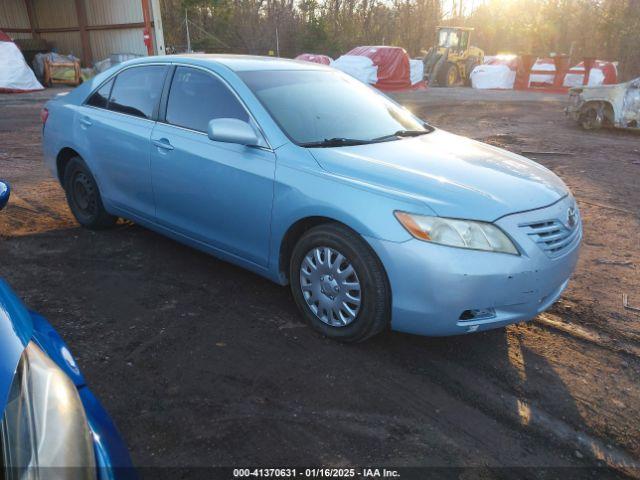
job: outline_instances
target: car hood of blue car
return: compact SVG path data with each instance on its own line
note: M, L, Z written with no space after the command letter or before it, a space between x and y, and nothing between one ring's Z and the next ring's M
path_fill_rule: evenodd
M322 168L336 175L347 177L423 201L432 210L440 216L488 221L493 221L508 214L540 208L554 203L568 194L568 188L554 173L536 162L510 152L437 129L433 132L418 137L406 138L394 141L335 148L316 148L310 150Z
M34 328L30 314L4 281L0 278L0 418L4 411L12 382L22 353L32 337Z

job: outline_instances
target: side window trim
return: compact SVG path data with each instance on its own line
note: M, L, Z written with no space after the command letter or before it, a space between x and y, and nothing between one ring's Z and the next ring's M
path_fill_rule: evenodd
M111 90L108 105L108 111L119 114L126 115L130 117L137 118L153 122L156 122L158 118L159 107L162 95L162 91L158 100L154 106L150 118L140 116L109 109L111 103L110 100L114 89L121 74L128 70L153 66L159 66L164 67L163 88L166 81L167 74L170 69L171 65L166 63L150 63L148 64L144 63L134 65L124 68L116 73L114 81Z
M157 122L159 117L159 113L162 100L162 96L164 92L164 88L166 84L169 73L173 71L173 66L169 64L164 64L165 69L163 81L163 86L161 94L156 103L153 110L153 114L151 120Z
M108 95L106 103L104 108L105 110L109 110L110 102L111 95L114 87L116 78L114 76L111 81L110 79L111 86L110 86Z
M162 94L160 100L159 110L158 112L157 121L162 123L166 123L166 114L170 89L172 84L176 69L178 68L173 63L170 67L164 82Z
M153 63L145 63L132 65L119 70L104 81L88 95L82 104L82 106L108 111L115 114L121 115L125 115L129 117L136 118L153 122L157 122L159 118L159 113L162 100L162 96L164 93L164 85L166 85L168 73L173 74L174 65L170 63ZM148 66L161 66L166 68L165 75L163 82L163 91L159 100L154 107L151 118L146 118L112 110L109 109L111 96L117 80L117 77L126 70L137 68L146 67ZM96 92L110 81L113 81L109 93L109 97L106 108L96 107L88 104L89 99L93 97Z
M110 101L111 93L115 84L115 78L117 74L111 76L104 81L87 96L84 101L82 105L93 108L104 110L108 110L109 103ZM111 86L109 90L109 93L107 98L106 107L99 107L92 105L88 103L94 95L98 93L101 88L109 83L111 81Z
M172 83L175 76L175 72L178 67L189 68L201 71L220 81L229 91L235 98L247 114L251 124L256 128L265 146L256 147L270 151L274 151L262 128L244 101L232 86L221 75L206 68L201 67L189 64L175 63L171 65L170 73L167 74L167 78L161 99L160 112L156 121L171 127L196 133L207 136L207 133L197 130L172 124L166 121L166 115L169 95Z

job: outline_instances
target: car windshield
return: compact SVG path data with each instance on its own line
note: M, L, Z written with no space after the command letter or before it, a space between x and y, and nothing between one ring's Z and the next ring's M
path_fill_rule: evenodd
M238 73L290 139L299 145L309 147L344 146L391 140L404 136L415 136L429 133L432 129L405 110L358 81L340 72L313 70L295 71L249 71Z

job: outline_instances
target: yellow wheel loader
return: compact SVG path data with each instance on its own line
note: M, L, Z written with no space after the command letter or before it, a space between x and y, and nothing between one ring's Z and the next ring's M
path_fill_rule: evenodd
M439 86L446 87L464 84L470 85L470 72L477 66L482 64L484 60L484 53L480 48L470 45L471 32L474 28L439 26L436 33L436 45L431 47L424 59L425 69L425 79L430 86Z

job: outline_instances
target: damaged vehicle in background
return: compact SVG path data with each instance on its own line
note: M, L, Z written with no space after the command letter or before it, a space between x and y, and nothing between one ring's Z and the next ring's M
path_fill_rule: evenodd
M78 480L101 479L131 479L136 478L127 448L106 412L86 385L85 380L67 346L50 324L40 315L28 311L4 281L0 279L0 479L9 480L46 478L51 479L73 478ZM10 194L9 186L0 180L0 210L6 205Z
M569 93L570 105L565 109L566 114L575 120L586 130L598 129L605 126L632 129L640 129L640 78L622 84L572 88Z

